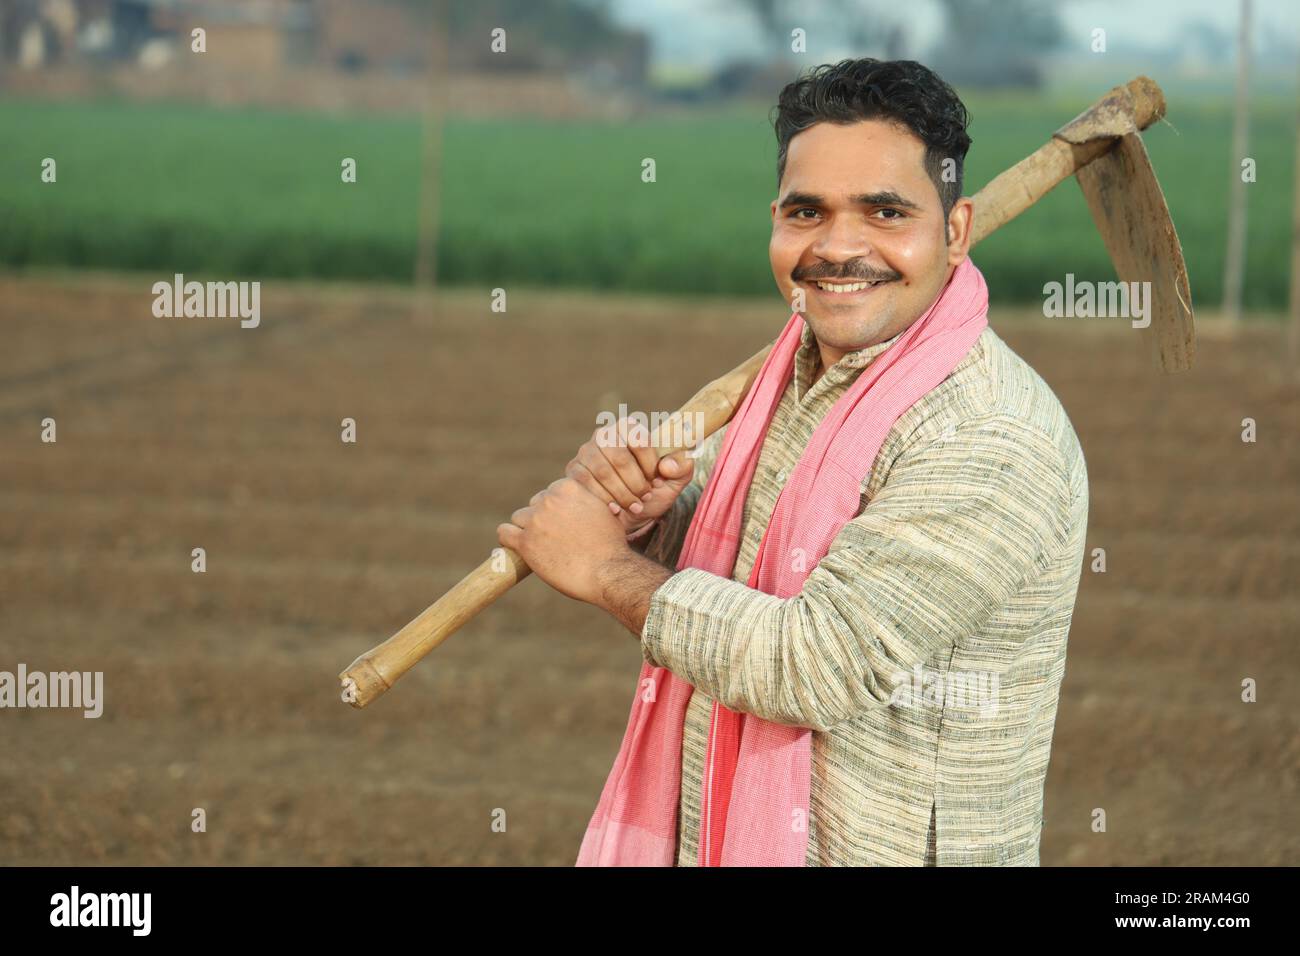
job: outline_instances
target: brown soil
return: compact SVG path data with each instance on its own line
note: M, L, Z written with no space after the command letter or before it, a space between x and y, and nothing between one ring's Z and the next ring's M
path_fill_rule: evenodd
M556 475L605 407L666 410L772 337L782 320L779 304L596 297L512 290L507 315L490 312L488 294L450 294L434 319L417 318L405 293L385 288L264 287L262 327L243 331L235 320L153 319L150 277L0 278L6 338L0 373L0 669L104 671L107 706L98 721L56 710L0 710L0 864L571 864L624 727L640 657L634 638L596 610L562 598L533 577L474 621L370 708L357 713L338 700L337 671L422 609L495 546L495 525ZM1051 383L1069 411L1088 456L1092 504L1088 548L1106 548L1107 573L1083 572L1044 803L1043 864L1300 864L1297 635L1300 631L1300 390L1285 374L1277 329L1252 326L1234 337L1203 327L1197 369L1172 378L1158 373L1135 331L1093 320L1032 321L994 309L994 328ZM341 418L358 421L358 444L340 442ZM40 420L57 419L57 444L40 442ZM191 573L191 548L206 548L208 572ZM1259 703L1241 703L1241 681L1257 680ZM1258 421L1258 442L1240 441L1242 418ZM190 832L194 807L207 810L207 833ZM1091 832L1093 808L1107 811L1107 833ZM506 811L506 833L491 828L496 809Z

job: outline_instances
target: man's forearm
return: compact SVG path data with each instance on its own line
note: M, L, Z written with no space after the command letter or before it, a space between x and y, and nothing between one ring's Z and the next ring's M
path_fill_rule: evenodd
M673 572L655 561L630 549L607 562L601 568L598 580L600 595L599 605L632 632L639 640L649 611L651 597L658 588L672 576Z

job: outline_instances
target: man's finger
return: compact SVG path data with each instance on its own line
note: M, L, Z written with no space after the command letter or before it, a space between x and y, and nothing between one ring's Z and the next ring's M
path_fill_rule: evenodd
M619 475L629 491L638 498L650 490L650 478L654 476L654 461L650 465L650 477L646 477L646 473L634 450L625 439L622 445L601 449L601 453ZM641 455L646 454L649 449L641 449Z
M589 443L580 449L578 460L593 476L598 483L610 494L615 502L621 506L630 508L633 503L640 500L639 495L635 494L627 486L618 473L604 456L601 450Z
M658 467L659 474L668 480L679 480L693 473L693 460L684 452L677 452L660 460Z
M619 447L601 448L600 451L606 460L618 475L624 485L633 496L633 501L637 500L650 489L649 481L637 459L626 445ZM631 505L632 501L628 501L624 505Z
M577 482L598 498L608 504L614 504L615 508L619 507L612 495L604 488L586 466L575 459L566 468L566 476Z
M659 456L649 444L650 434L648 430L639 423L634 423L628 428L627 446L637 463L647 481L654 477Z

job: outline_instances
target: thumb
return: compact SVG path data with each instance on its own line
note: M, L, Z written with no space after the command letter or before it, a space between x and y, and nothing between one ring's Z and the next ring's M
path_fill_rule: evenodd
M671 484L684 484L689 481L693 474L693 461L685 451L679 451L660 460L658 469L661 476Z

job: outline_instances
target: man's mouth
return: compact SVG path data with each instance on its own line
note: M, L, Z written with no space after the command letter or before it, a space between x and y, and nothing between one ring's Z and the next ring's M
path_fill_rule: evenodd
M849 282L824 280L808 280L820 293L835 297L845 297L866 295L875 289L893 280L887 279L880 279L876 280L857 280Z

